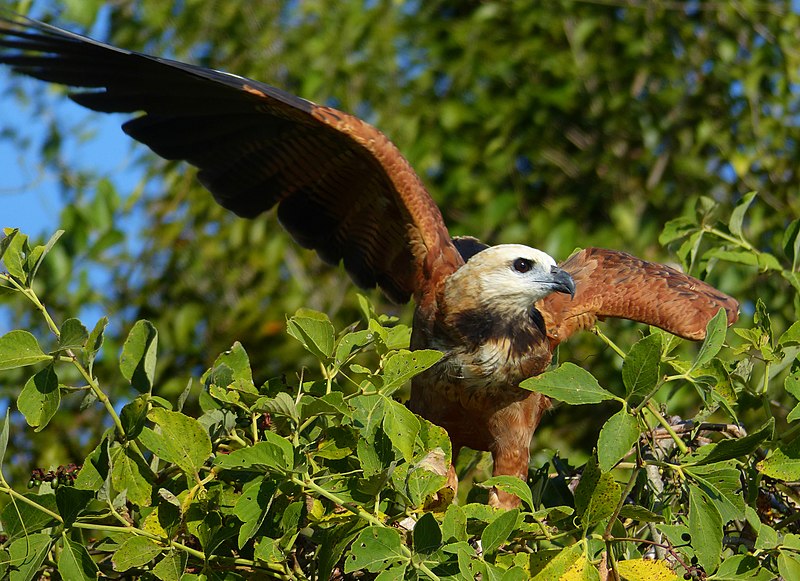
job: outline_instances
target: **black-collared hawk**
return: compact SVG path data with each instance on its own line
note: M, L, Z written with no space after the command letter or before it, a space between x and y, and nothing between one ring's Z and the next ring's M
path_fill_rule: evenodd
M548 402L545 396L520 389L518 383L547 369L556 345L602 317L620 317L655 325L684 338L703 339L707 322L723 307L731 324L737 319L738 302L710 286L666 266L646 262L621 252L587 247L559 266L546 253L521 245L486 246L472 239L451 240L439 209L408 162L381 132L359 119L332 108L320 106L257 81L222 72L121 49L23 17L11 16L0 19L0 60L21 74L80 89L69 96L76 102L95 111L143 113L122 125L125 132L168 160L184 160L199 168L198 178L221 206L250 219L276 206L280 222L301 246L315 250L327 263L342 264L356 284L364 288L378 287L394 302L416 301L411 348L434 348L445 354L438 364L413 380L410 409L449 431L455 453L462 445L493 453L494 473L526 477L531 437ZM518 498L493 490L489 502L499 506L516 506Z

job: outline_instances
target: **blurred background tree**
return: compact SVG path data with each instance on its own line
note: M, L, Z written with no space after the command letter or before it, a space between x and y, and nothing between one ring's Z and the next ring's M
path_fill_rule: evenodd
M490 243L518 242L536 246L563 260L577 247L592 245L623 249L650 260L677 262L704 244L701 236L671 251L657 242L665 222L682 215L694 216L700 195L712 198L723 223L743 194L756 189L760 195L748 214L747 233L756 246L793 260L792 249L782 250L784 231L800 214L798 121L800 113L800 17L790 0L744 0L728 2L610 0L553 2L441 0L379 1L267 0L239 3L216 0L68 0L57 6L36 6L31 15L80 32L100 24L112 44L234 72L361 116L387 133L416 169L441 207L453 234L472 234ZM65 205L60 226L67 231L48 270L40 275L41 294L61 319L86 309L130 323L110 328L107 353L114 353L133 320L148 317L160 332L159 395L174 396L237 339L251 355L257 381L298 369L302 349L284 334L285 315L304 305L328 313L339 326L358 320L357 293L341 269L330 268L292 242L271 214L245 222L217 207L186 164L164 162L139 145L134 151L147 176L143 182L120 187L111 177L74 169L64 162L66 137L77 129L55 117L40 151L42 166L58 175ZM796 319L798 296L788 281L746 265L718 264L713 260L694 260L690 271L740 299L747 320L758 296L766 302L778 332ZM538 437L550 447L573 449L594 442L605 413L589 406L552 413ZM78 410L58 441L35 442L32 461L42 466L84 456L87 439L74 434L102 428ZM562 349L561 358L586 366L610 389L618 383L619 358L589 334ZM20 107L45 113L53 93L15 78L1 90L17 96ZM622 345L632 344L642 327L616 322L609 333ZM411 308L390 305L372 292L378 310L410 319ZM17 326L34 325L15 303L4 305ZM5 128L0 116L0 135L22 147L27 135ZM12 395L22 387L7 373L0 386ZM697 396L687 392L672 405L692 406ZM96 367L98 375L116 364L106 356ZM14 226L14 216L3 213L2 226ZM108 277L97 285L98 270ZM79 132L91 140L90 127Z

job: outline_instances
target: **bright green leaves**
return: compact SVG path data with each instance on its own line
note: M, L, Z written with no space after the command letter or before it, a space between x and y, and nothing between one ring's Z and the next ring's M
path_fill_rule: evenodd
M624 407L609 419L602 428L599 437L597 446L598 460L601 470L607 472L619 461L630 452L640 435L639 423L636 417L631 415Z
M157 426L156 430L145 427L139 436L139 440L158 457L165 461L176 465L189 475L196 478L200 469L211 454L212 450L210 439L206 430L197 420L177 412L173 412L158 408L154 408L147 415L148 419L152 421Z
M44 353L40 347L35 337L27 331L21 330L14 330L0 337L0 370L9 369L32 365L41 362L51 360L51 356Z
M243 449L237 450L226 455L218 456L215 464L220 468L232 470L260 470L269 469L284 473L290 471L294 465L294 454L292 445L289 441L271 432L265 432L264 436L265 440Z
M710 497L697 486L689 485L689 505L688 524L691 536L692 544L699 562L706 570L713 571L719 563L722 551L723 530L722 528L723 522L719 511Z
M109 454L110 478L114 490L125 493L128 499L135 504L141 506L149 506L151 502L153 477L152 472L141 456L128 447L117 445L110 447Z
M626 392L626 397L640 396L648 393L654 389L658 382L662 348L661 333L653 333L640 340L631 347L624 360L622 368L622 377Z
M307 309L301 309L292 317L287 319L287 332L296 339L310 352L322 361L328 359L332 356L334 348L334 328L327 316L321 313Z
M98 578L99 571L97 566L84 545L64 538L61 551L58 558L57 565L59 572L63 579L68 579L78 581L92 581Z
M64 321L60 328L58 344L58 350L63 351L75 349L82 349L86 344L89 337L88 329L76 318L71 318Z
M148 538L140 536L132 536L127 539L115 552L112 559L114 570L119 572L123 572L135 567L140 567L150 562L161 553L164 549L153 541Z
M63 230L57 230L46 244L31 247L28 237L16 229L4 228L2 233L6 234L0 242L0 257L9 274L19 284L25 287L31 286L45 257L52 249L63 233Z
M27 381L18 398L17 403L19 411L25 416L27 423L37 431L43 430L58 410L61 400L61 395L58 380L53 365L50 365L38 372Z
M394 446L399 450L407 462L412 459L414 450L414 444L420 429L420 422L418 418L404 406L385 396L380 396L384 398L384 413L382 425L384 431L391 441Z
M718 313L711 319L707 325L706 332L706 337L702 344L699 352L690 370L690 372L707 364L718 354L725 340L727 327L727 316L724 309L720 309Z
M488 524L481 535L482 547L486 554L494 553L501 545L507 541L510 535L515 528L519 514L519 510L513 509L502 513L496 518Z
M388 357L384 366L382 391L385 395L390 395L400 388L414 376L429 368L439 361L443 355L441 352L433 350L418 350L413 352L401 350Z
M150 393L154 384L158 337L156 329L149 321L139 320L132 328L124 344L120 360L120 370L123 376L130 381L132 386L140 393Z
M519 386L524 389L540 393L572 405L599 403L604 400L619 399L615 395L601 387L595 378L588 372L574 364L567 362L556 369L525 380Z
M395 568L404 568L410 561L410 556L402 544L399 532L390 528L373 526L364 529L354 541L349 556L345 559L344 572L349 573L360 570L375 572L381 571L389 566Z
M601 470L596 460L592 457L586 465L579 484L575 491L575 508L576 514L585 530L603 521L613 514L620 501L621 487L615 481L611 474Z
M797 437L788 443L775 448L767 458L758 462L757 467L759 471L769 477L784 481L795 481L800 479L800 437Z

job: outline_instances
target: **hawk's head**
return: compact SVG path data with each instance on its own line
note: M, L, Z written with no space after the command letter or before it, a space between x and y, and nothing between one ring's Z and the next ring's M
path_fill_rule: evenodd
M522 245L508 244L489 247L471 256L464 266L450 276L445 285L445 298L450 305L461 303L506 315L528 312L532 305L553 292L560 292L575 295L575 284L570 275L557 266L554 259L542 251Z

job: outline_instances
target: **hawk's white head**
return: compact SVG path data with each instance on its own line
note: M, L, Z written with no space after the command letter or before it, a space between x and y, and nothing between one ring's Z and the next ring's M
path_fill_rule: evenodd
M574 282L569 274L557 266L555 260L544 252L527 246L515 244L491 246L475 254L457 271L450 276L445 285L445 298L450 305L461 303L509 313L518 312L528 312L532 305L553 292L575 294Z

